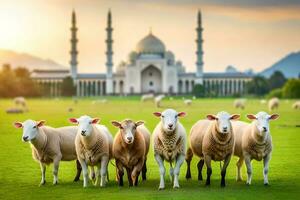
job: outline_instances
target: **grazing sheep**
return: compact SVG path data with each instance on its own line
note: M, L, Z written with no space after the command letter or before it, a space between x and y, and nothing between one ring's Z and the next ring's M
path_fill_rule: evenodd
M186 148L186 133L185 129L182 125L178 120L179 117L183 117L187 114L184 112L179 112L179 113L172 109L167 109L161 113L159 112L155 112L154 115L160 117L161 121L157 125L153 132L154 154L156 161L159 165L160 177L160 181L159 190L164 189L165 185L164 179L165 173L164 160L170 163L170 176L172 180L173 184L173 188L179 188L179 181L178 183L180 168L184 161ZM173 171L172 163L175 162L175 166Z
M85 115L77 119L75 118L71 118L68 120L72 123L78 124L78 132L76 136L75 143L76 150L78 159L82 167L84 180L83 187L87 187L88 181L88 166L97 166L96 176L96 180L95 185L99 185L99 180L101 176L100 185L102 188L106 183L108 162L112 157L112 145L113 139L110 133L107 128L103 125L96 124L99 122L99 119L97 118L92 119L91 117Z
M156 96L154 100L155 104L155 105L157 108L161 106L161 102L163 99L164 97L165 99L165 95L160 95Z
M154 94L151 93L149 94L142 95L141 100L142 102L149 101L154 99Z
M256 159L254 160L260 161L263 159L264 168L263 170L264 180L264 184L267 185L269 184L268 180L269 162L271 157L272 147L272 138L270 132L269 124L269 120L276 120L279 116L278 114L274 114L270 115L265 112L260 112L255 115L251 114L246 115L248 119L253 120L251 124L243 122L237 121L232 124L235 137L236 138L234 150L234 155L239 157L237 164L237 179L238 181L242 180L240 170L244 160L246 164L248 177L247 180L247 184L250 185L252 177L252 171L251 160Z
M245 99L236 99L234 102L234 108L238 109L239 108L244 109L245 107Z
M270 111L275 110L273 109L278 109L279 105L279 99L277 97L273 97L275 98L270 99L268 103L268 107Z
M53 184L58 184L58 170L60 161L69 161L77 159L74 141L76 136L77 131L77 127L73 126L64 127L58 128L53 128L48 126L44 126L45 121L39 121L27 120L24 122L15 122L14 124L16 128L23 128L23 132L22 141L31 143L32 153L33 158L39 162L42 174L40 185L44 185L46 183L45 176L46 166L53 162L53 175L54 177ZM78 181L80 176L81 168L77 160L77 174L74 181Z
M147 170L146 165L147 155L149 150L150 140L150 133L148 129L143 125L145 123L142 121L135 122L131 120L127 119L121 122L113 121L112 122L113 125L119 128L119 130L115 137L113 144L113 154L116 161L117 173L117 177L119 186L123 186L123 182L124 168L126 169L128 178L129 186L138 186L138 178L141 171L142 173L142 179L146 181L146 172Z
M192 100L190 99L185 99L184 102L185 105L190 106L192 104Z
M14 100L13 99L15 105L18 106L19 105L25 108L26 108L27 104L25 98L23 97L15 97Z
M293 109L300 109L300 101L296 101L292 106Z
M210 185L210 177L212 173L211 160L218 161L224 161L223 167L221 169L221 187L225 187L225 178L227 166L228 166L233 152L234 140L234 136L231 125L231 120L236 120L241 116L236 114L230 115L226 112L222 111L216 115L207 115L207 120L200 120L191 128L190 137L190 147L187 152L186 156L187 168L186 179L191 178L190 165L193 155L194 154L201 158L197 166L198 168L198 180L202 180L202 169L205 162L207 169L207 174L206 185Z

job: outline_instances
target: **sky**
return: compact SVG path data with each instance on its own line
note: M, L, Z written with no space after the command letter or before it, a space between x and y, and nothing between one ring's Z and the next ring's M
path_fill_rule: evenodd
M252 68L257 72L271 65L287 54L300 50L300 0L228 0L224 1L218 0L0 0L0 49L7 49L19 52L24 52L44 58L52 59L65 66L69 66L71 13L74 8L77 15L78 36L79 40L78 47L79 72L105 72L105 46L106 32L105 34L107 11L111 9L113 18L114 60L115 67L123 60L127 60L129 52L134 50L138 41L148 34L151 27L153 33L164 42L166 48L174 53L177 60L181 60L186 67L187 71L196 71L196 49L196 23L198 9L202 12L204 60L204 72L224 71L228 65L232 65L242 71Z

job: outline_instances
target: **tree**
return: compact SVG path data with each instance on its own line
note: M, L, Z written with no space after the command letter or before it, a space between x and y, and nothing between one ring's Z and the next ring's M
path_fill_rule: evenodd
M194 87L192 92L194 96L195 95L197 97L204 97L204 91L205 93L203 85L199 84L196 84Z
M283 87L284 83L285 85L286 79L282 73L283 72L277 71L275 71L271 76L269 79L269 86L271 90Z
M265 78L261 76L256 76L252 79L254 80L249 81L246 86L247 91L249 94L253 94L259 96L265 95L265 94L269 92L269 84L266 78Z
M289 79L284 86L282 90L283 90L283 97L288 98L300 98L300 79Z
M69 76L63 79L62 88L62 95L65 96L72 96L76 94L76 87L74 85L72 77Z

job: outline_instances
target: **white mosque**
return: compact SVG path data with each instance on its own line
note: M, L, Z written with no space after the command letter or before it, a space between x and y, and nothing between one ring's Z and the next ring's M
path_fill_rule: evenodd
M196 72L192 73L187 73L184 66L180 61L175 59L175 55L172 51L166 50L165 44L151 32L139 41L136 46L135 50L129 53L127 61L120 64L113 70L114 66L113 61L112 16L110 11L108 12L106 33L107 31L107 38L105 41L107 46L106 55L106 73L100 74L93 74L77 73L77 66L78 63L77 58L78 54L77 47L77 36L76 15L74 11L72 13L71 42L71 49L70 53L71 57L70 66L70 70L34 70L31 75L41 86L50 88L50 96L59 96L61 84L64 78L71 76L76 86L76 92L77 96L123 95L154 93L161 93L173 95L180 94L190 94L195 84L202 84L207 93L212 93L217 96L226 96L236 94L243 95L246 82L253 78L250 74L234 71L230 71L218 73L204 73L203 71L202 26L201 11L198 12L196 29L197 35L196 43L197 48L196 55Z

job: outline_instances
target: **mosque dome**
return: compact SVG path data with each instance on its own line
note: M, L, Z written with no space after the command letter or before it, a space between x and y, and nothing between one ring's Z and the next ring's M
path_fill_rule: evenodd
M165 46L163 42L158 38L155 36L150 32L148 35L138 42L137 46L136 47L136 51L137 53L148 54L164 54L165 52Z

